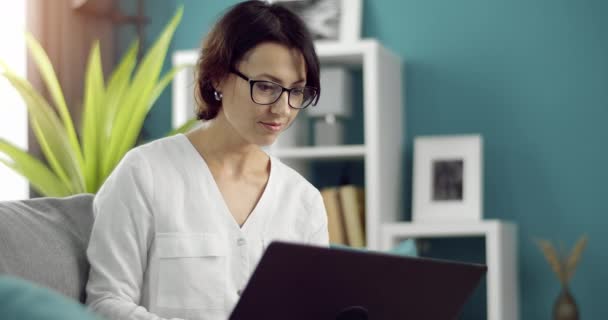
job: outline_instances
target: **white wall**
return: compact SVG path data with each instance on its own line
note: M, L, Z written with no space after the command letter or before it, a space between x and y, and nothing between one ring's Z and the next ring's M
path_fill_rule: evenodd
M26 12L25 7L25 1L0 1L0 49L0 59L8 65L21 76L25 76L26 72L25 23ZM23 148L27 148L27 111L22 99L14 89L4 78L0 78L0 137L9 141ZM28 197L28 185L25 179L15 173L0 163L0 201L7 200L24 199ZM2 158L7 159L1 153Z

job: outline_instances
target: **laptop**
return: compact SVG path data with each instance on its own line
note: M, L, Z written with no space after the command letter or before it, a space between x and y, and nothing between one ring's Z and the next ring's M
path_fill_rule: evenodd
M382 253L329 248L283 242L273 242L267 248L243 292L229 319L234 320L348 320L456 319L466 301L487 271L486 265L462 263L425 258L406 257Z

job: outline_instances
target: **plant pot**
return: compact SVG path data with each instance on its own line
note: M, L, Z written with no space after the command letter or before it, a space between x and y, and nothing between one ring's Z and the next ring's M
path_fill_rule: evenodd
M553 310L553 320L578 320L579 318L578 309L575 300L571 294L568 286L563 286L559 295L554 305Z

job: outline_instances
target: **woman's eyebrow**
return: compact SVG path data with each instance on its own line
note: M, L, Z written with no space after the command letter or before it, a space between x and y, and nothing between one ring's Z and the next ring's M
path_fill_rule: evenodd
M280 79L272 75L265 73L259 75L256 77L265 77L269 79L274 82L284 85L285 83ZM292 83L292 85L301 83L307 81L304 79L300 79Z

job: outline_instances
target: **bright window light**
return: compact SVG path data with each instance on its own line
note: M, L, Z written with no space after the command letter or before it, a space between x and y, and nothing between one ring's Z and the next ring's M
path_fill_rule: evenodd
M0 59L19 75L25 77L26 73L26 48L25 44L26 16L25 1L0 1L0 49ZM14 88L2 77L0 77L0 137L24 149L27 148L28 141L27 122L27 110L21 98ZM29 197L28 185L27 181L0 162L0 201L24 199ZM7 159L4 155L0 153L0 158Z

